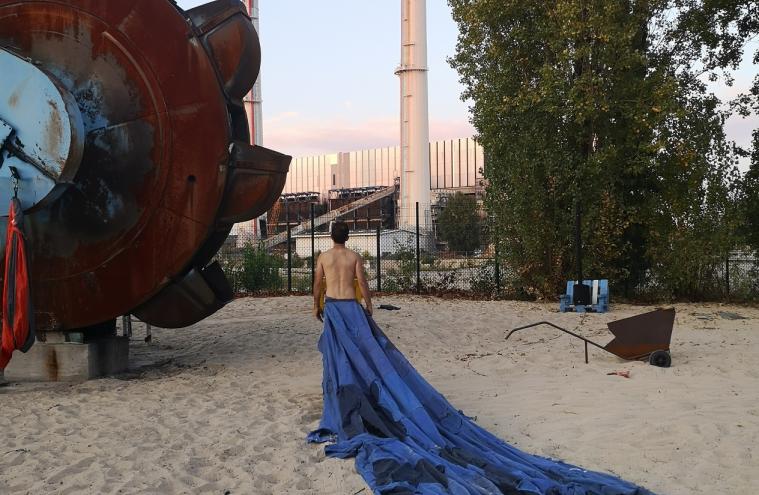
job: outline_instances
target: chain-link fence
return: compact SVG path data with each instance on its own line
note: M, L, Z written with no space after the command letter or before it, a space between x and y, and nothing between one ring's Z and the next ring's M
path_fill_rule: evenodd
M725 262L725 269L723 274L725 291L726 297L731 300L744 301L759 300L759 259L754 252L743 251L733 251L728 257Z
M419 211L418 218L416 209L394 212L391 227L378 218L349 215L345 218L351 229L347 247L362 255L370 288L374 291L390 293L400 292L434 294L454 293L462 296L475 298L508 297L518 293L509 274L513 273L498 255L497 246L487 226L486 217L480 208L476 207L463 217L443 214L443 210ZM311 291L314 274L314 259L333 246L329 235L330 221L311 229L308 214L300 214L282 228L281 232L270 233L265 239L256 238L254 233L239 227L216 256L231 282L236 293L256 295L295 293L305 294ZM715 294L709 298L739 301L759 300L759 261L753 252L734 251L714 273ZM314 207L314 219L324 212Z
M440 293L449 292L468 293L480 297L492 296L499 291L500 268L495 250L485 227L484 217L479 209L474 209L463 224L448 225L436 210L417 211L417 209L395 211L393 228L370 218L347 218L351 231L347 246L362 256L370 288L375 291L390 292ZM238 294L308 293L313 285L314 267L313 260L332 247L328 223L312 229L308 220L305 224L289 223L285 230L265 239L256 239L253 233L239 226L216 257Z

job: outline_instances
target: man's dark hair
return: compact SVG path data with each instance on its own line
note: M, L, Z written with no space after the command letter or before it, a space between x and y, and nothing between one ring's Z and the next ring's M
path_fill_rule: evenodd
M346 222L340 221L335 221L332 226L331 231L331 237L334 242L341 244L345 244L348 239L349 235L349 228Z

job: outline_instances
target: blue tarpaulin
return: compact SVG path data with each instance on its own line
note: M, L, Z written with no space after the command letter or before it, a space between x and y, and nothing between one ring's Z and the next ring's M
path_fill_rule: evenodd
M309 434L308 441L315 443L330 442L325 451L328 456L340 458L355 457L356 467L375 494L388 495L492 495L538 494L546 495L653 495L649 491L609 475L590 471L558 461L524 453L492 435L449 404L443 396L427 383L354 300L328 300L324 312L324 330L319 342L324 367L323 384L324 409L319 429Z

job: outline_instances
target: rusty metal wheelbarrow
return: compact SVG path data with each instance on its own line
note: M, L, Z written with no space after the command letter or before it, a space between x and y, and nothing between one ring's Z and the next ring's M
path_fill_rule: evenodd
M609 331L615 336L605 347L548 321L543 321L520 327L511 330L506 339L516 332L541 325L548 325L583 341L585 345L585 362L588 363L588 344L592 345L626 360L638 360L647 359L651 365L668 368L671 364L670 345L675 316L675 308L661 309L608 323Z

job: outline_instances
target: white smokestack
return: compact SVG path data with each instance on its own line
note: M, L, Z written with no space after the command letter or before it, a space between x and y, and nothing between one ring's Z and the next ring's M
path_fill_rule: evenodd
M250 144L259 145L263 145L262 106L261 77L261 71L251 91L244 99L244 104L249 126L250 140ZM268 217L266 213L260 217L244 223L235 227L232 233L236 232L238 236L238 243L243 243L252 242L256 239L261 238L265 232L259 232L259 219ZM254 27L260 38L259 19L259 4L258 0L244 0L245 5Z
M395 73L401 77L401 209L400 220L402 225L415 225L415 204L419 202L420 220L424 225L430 206L429 134L427 44L426 21L426 0L401 0L402 27L401 52L401 64Z
M245 99L245 107L248 119L251 139L251 144L263 145L262 120L262 104L261 81L261 75L259 72L259 76L252 90ZM245 0L248 13L252 20L254 27L260 38L259 19L259 4L258 0Z

